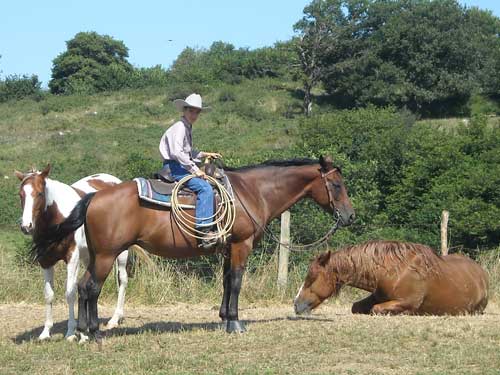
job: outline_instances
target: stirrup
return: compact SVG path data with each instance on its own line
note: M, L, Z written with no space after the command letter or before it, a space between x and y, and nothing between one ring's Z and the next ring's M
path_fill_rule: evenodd
M207 250L211 248L217 244L218 240L217 236L216 238L217 233L212 231L209 231L205 233L203 238L199 241L198 247Z

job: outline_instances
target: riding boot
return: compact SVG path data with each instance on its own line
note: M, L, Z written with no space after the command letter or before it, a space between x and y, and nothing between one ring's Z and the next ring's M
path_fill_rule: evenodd
M217 233L213 231L210 227L204 227L199 229L203 232L203 238L198 240L198 247L202 248L205 250L207 250L211 248L215 245L217 244Z

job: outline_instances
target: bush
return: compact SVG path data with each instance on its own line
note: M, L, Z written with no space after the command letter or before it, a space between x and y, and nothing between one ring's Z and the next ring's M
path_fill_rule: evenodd
M159 159L154 159L143 155L136 152L129 154L124 164L125 166L125 171L121 175L123 176L123 180L131 180L134 178L139 177L152 178L153 174L161 168L161 163Z
M41 83L36 75L29 76L25 75L21 76L15 75L9 75L4 81L0 81L0 102L5 102L11 100L18 100L26 98L31 98L37 100L41 98L42 94L41 87Z
M132 88L160 87L163 88L169 84L170 80L170 73L162 68L159 64L155 66L150 68L137 68L133 71L129 86Z

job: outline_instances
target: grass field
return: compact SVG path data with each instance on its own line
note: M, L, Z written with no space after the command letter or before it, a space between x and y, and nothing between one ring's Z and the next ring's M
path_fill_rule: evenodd
M194 275L184 274L171 267L139 268L128 286L125 310L125 320L120 328L108 331L101 346L94 342L82 345L67 342L63 339L67 323L67 308L64 302L64 266L59 264L56 271L56 300L52 340L40 343L37 338L43 328L44 314L41 271L38 267L22 266L15 262L14 247L0 245L0 374L123 374L343 374L500 374L500 308L498 304L499 267L498 257L490 256L481 261L490 274L492 297L484 315L463 317L357 316L350 314L350 304L366 293L349 287L343 290L339 298L324 304L309 317L296 317L293 312L292 300L305 274L299 270L291 270L288 289L281 293L276 287L276 263L274 257L245 278L240 301L240 319L245 322L248 332L242 335L228 335L219 321L218 311L221 294L220 269L215 263L213 278L208 281ZM101 322L105 323L112 313L117 292L111 277L107 282L99 307ZM12 243L17 234L11 233L8 237L5 233L0 236L2 244Z
M240 311L249 331L242 335L228 335L219 322L216 305L175 303L162 307L128 306L123 327L106 332L102 345L68 343L63 339L66 309L62 304L56 307L55 337L49 342L37 342L36 338L42 327L37 321L43 313L43 306L26 304L0 304L0 374L44 374L48 373L67 374L199 374L479 374L498 374L500 370L500 342L499 307L490 304L485 315L464 317L355 316L350 313L347 305L328 304L307 318L298 318L293 315L291 304L275 304L270 306L246 305ZM111 306L100 306L101 316L109 318L112 311Z

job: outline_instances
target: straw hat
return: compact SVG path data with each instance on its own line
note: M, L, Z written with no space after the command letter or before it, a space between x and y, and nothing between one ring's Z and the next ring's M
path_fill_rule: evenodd
M200 95L195 93L189 95L185 100L181 99L177 99L173 101L174 104L179 111L183 111L185 107L190 107L197 108L203 111L208 111L212 109L209 107L203 107L202 104L202 99Z

